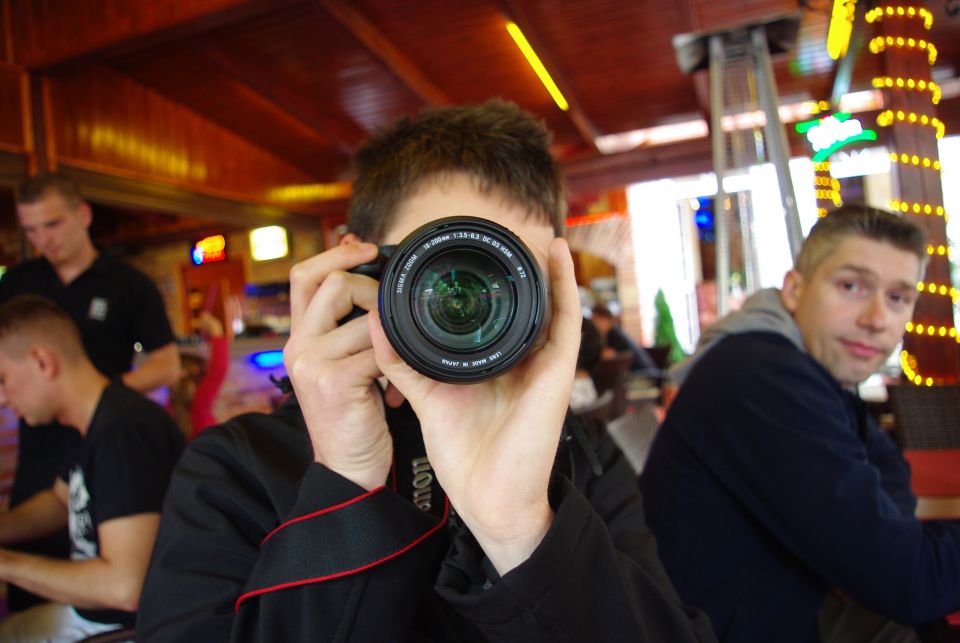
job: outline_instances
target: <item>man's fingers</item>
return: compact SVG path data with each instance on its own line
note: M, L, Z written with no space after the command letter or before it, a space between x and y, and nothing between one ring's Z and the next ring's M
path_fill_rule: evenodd
M291 270L290 276L291 292L291 324L294 329L298 327L304 313L317 290L331 272L339 270L348 270L360 264L372 261L377 255L378 249L374 244L364 243L339 245L338 246L297 264Z
M377 362L382 372L403 396L414 404L418 400L423 399L436 382L427 378L408 365L394 350L383 331L378 311L372 310L368 316L369 332Z
M338 320L348 315L355 305L365 310L375 309L377 305L377 282L369 277L338 270L330 272L317 290L308 304L301 312L298 325L293 328L299 333L315 334L332 332L337 328Z

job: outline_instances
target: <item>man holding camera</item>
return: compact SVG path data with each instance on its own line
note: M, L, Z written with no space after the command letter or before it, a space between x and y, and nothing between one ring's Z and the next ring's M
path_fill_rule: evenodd
M595 427L569 427L576 439L562 440L579 339L580 310L572 263L562 232L564 208L560 172L549 154L546 129L514 106L493 101L480 106L431 110L380 135L359 151L346 243L295 266L291 274L292 333L284 354L296 397L272 416L246 416L201 434L181 461L171 488L140 608L137 640L438 640L713 640L708 621L681 606L658 561L629 466ZM376 243L397 244L422 225L451 215L480 217L506 227L523 240L548 279L552 309L540 346L507 372L476 384L448 384L425 377L399 358L380 325L377 281L348 271L377 257ZM371 313L338 325L354 306Z

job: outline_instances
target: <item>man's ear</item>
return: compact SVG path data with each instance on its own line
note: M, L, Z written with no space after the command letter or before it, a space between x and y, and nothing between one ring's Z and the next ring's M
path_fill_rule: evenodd
M52 381L60 374L62 367L61 357L54 351L48 347L41 345L35 345L29 349L29 357L42 375L48 380Z
M358 237L355 233L351 232L346 232L341 238L338 245L344 245L354 243L361 243L363 240Z
M785 309L792 313L796 311L805 285L803 275L795 269L791 269L784 277L783 285L780 291L780 295L781 301Z
M77 212L80 218L84 225L84 227L89 228L92 222L92 211L90 207L86 202L82 202L77 208Z

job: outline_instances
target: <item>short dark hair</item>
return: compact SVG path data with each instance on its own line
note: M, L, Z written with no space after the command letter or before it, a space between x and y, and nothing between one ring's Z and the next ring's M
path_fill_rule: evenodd
M36 295L16 295L0 306L0 344L11 357L21 358L29 347L37 342L41 342L51 346L68 361L75 362L85 357L81 336L77 325L64 309L50 299Z
M63 198L68 207L74 209L81 205L84 201L77 184L70 178L62 174L54 172L42 172L21 183L17 191L17 203L22 204L32 204L40 201L52 194L58 194Z
M591 318L601 317L605 319L614 320L614 315L607 306L600 304L593 306L591 313Z
M925 233L919 226L902 216L880 209L861 204L846 204L830 212L815 224L803 244L795 262L795 269L805 276L811 275L827 255L829 255L845 237L857 236L890 244L897 248L917 255L923 267L927 257Z
M511 202L526 208L529 215L552 225L556 236L563 236L566 204L561 172L549 149L551 136L543 123L514 104L499 100L492 100L475 106L428 108L412 119L406 118L377 134L360 148L354 158L355 177L348 216L348 229L366 241L379 242L391 223L401 201L413 194L429 179L460 172L472 177L480 191L486 193L496 189Z

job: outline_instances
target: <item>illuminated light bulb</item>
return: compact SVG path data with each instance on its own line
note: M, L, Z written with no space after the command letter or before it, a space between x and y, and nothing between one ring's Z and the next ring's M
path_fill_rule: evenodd
M927 332L928 336L933 336L935 333L935 329L932 325L927 327Z
M925 381L926 386L928 387L932 387L933 383L933 379L930 377L928 377Z
M925 214L931 214L932 210L931 206L928 204L926 204L923 209Z
M912 332L914 328L914 325L912 321L908 321L906 324L906 332Z
M918 334L923 334L925 328L923 324L916 324L915 327L915 332Z
M938 293L942 296L946 295L948 291L945 285L941 285L938 289ZM945 328L941 328L941 336L946 334L946 330Z
M945 327L941 327L938 331L939 336L941 337L945 337L947 333L947 329Z

